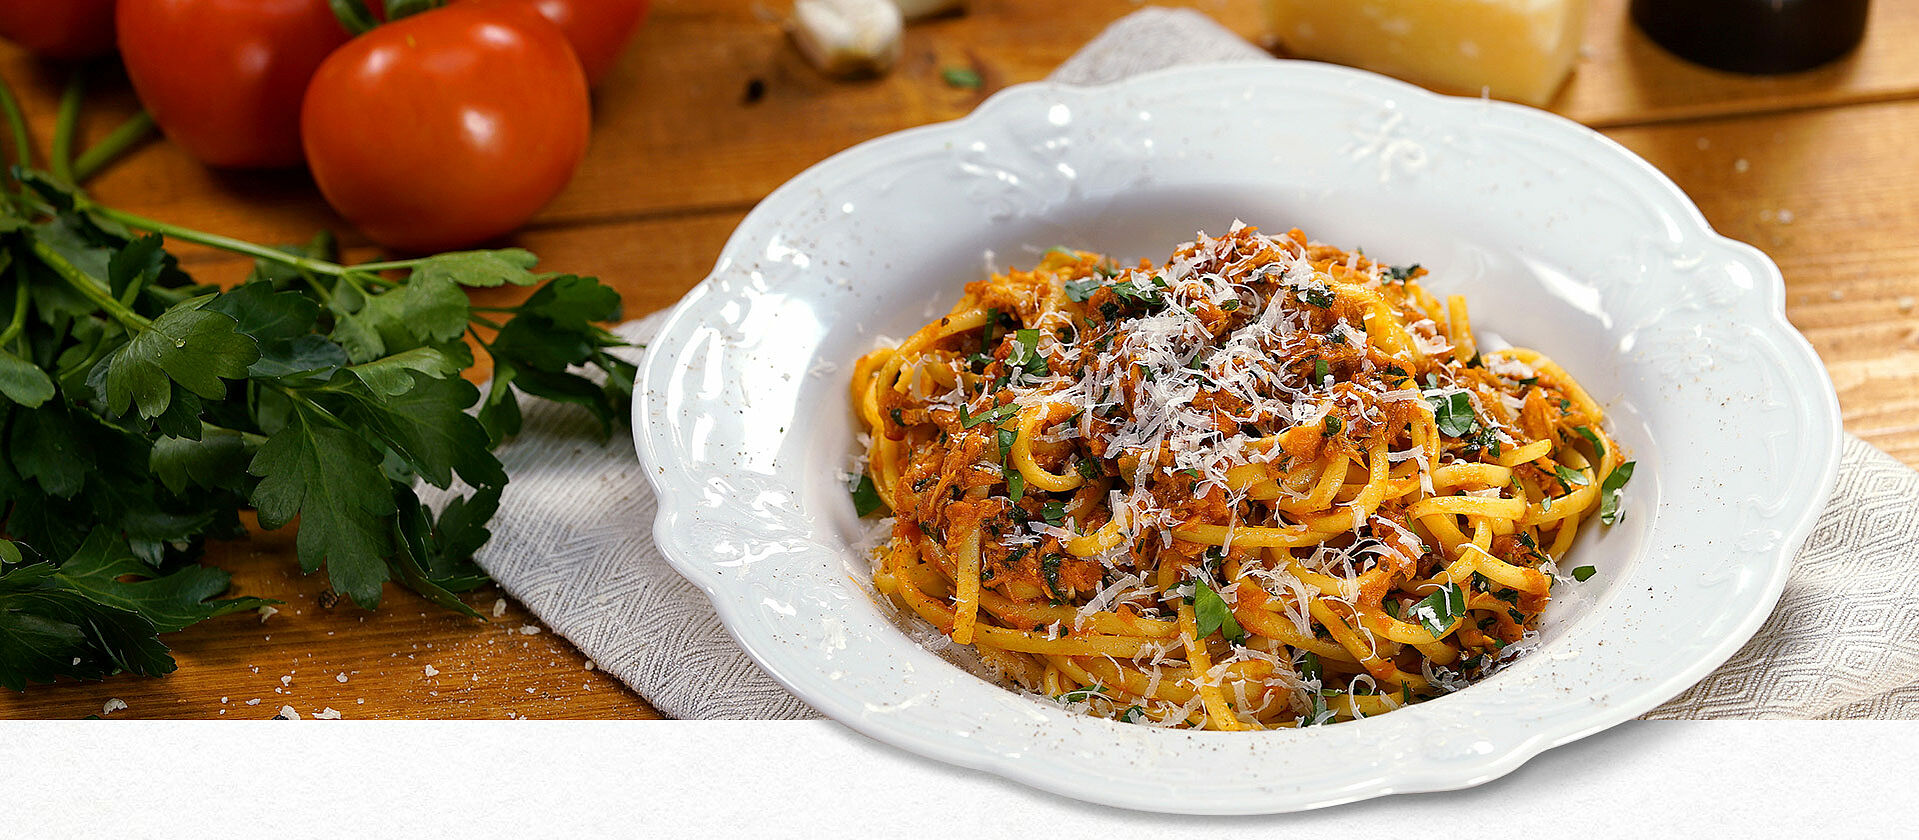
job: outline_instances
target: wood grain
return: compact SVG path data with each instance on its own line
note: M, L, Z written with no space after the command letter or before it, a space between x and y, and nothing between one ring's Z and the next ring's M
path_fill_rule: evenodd
M1866 44L1840 64L1798 75L1761 80L1685 65L1648 42L1623 19L1626 0L1593 0L1588 54L1553 109L1599 127L1674 178L1720 231L1759 246L1779 263L1788 283L1788 316L1816 345L1836 383L1848 429L1919 467L1919 305L1919 157L1905 151L1919 120L1919 5L1877 2ZM1138 7L1127 0L975 0L972 13L910 27L902 67L884 79L849 84L824 81L804 65L752 0L661 0L634 48L596 94L596 130L587 161L569 190L512 241L540 252L551 269L597 274L623 292L629 317L668 306L707 273L727 235L757 200L806 166L854 143L900 128L962 116L998 87L1040 78L1111 21ZM347 717L651 717L654 710L551 632L521 633L537 624L509 598L503 617L482 623L447 614L392 586L380 612L319 604L325 581L296 574L288 533L212 546L209 560L235 572L235 593L284 599L280 614L229 616L168 637L182 668L169 678L57 684L0 696L0 717L74 717L98 713L108 697L129 703L112 717L265 718L289 704L303 716L331 707ZM92 185L100 199L139 212L262 241L300 241L321 226L346 231L301 173L217 173L202 168L163 142L141 149ZM15 85L44 143L64 73L0 49L0 74ZM137 107L123 81L106 71L97 82L84 136L98 137ZM203 279L229 283L245 274L245 260L185 247L185 264ZM1251 0L1189 1L1243 35L1258 36L1260 24ZM971 66L987 81L981 92L951 88L939 76L952 66ZM500 593L489 588L467 600L489 616ZM347 231L353 255L373 252ZM757 78L763 95L749 101L746 87Z

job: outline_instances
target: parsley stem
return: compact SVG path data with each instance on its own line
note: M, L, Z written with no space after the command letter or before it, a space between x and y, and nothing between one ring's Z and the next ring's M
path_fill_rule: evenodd
M53 176L67 184L74 184L73 153L74 135L86 85L86 70L83 65L73 71L59 103L49 161Z
M3 346L22 332L29 307L29 283L22 264L16 263L12 272L16 284L13 309L10 322L3 332L0 332L0 346Z
M32 151L28 130L17 100L10 85L0 78L0 110L8 124L11 132L15 162L22 167L30 167L32 163Z
M366 263L353 266L354 270L369 272L376 272L401 269L412 269L428 258L413 258L408 259Z
M32 242L31 249L38 258L78 292L124 325L136 330L144 330L151 327L151 321L128 308L110 295L95 278L88 275L75 266L64 256L45 242L35 238Z
M503 329L504 325L478 315L469 314L468 320L488 327L497 331Z
M142 110L126 120L98 142L81 154L73 163L72 174L76 184L83 183L108 164L154 136L155 123L149 113Z
M74 197L76 209L119 222L127 226L218 249L288 266L315 274L338 276L348 270L339 264L296 255L243 240L182 227L96 203L81 194Z

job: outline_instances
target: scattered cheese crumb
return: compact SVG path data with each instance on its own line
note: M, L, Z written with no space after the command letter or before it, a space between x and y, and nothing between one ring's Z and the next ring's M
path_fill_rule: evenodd
M302 720L301 716L291 705L286 706L282 706L275 719L298 720Z
M245 701L245 704L251 706L256 706L261 703L261 699L256 698Z
M355 700L357 705L364 705L365 703L364 698L359 698Z
M584 669L589 672L597 670L596 663L591 660L587 660L584 664Z
M330 707L327 707L322 710L313 714L313 718L317 720L338 720L343 718L340 712Z
M1710 140L1703 136L1696 139L1696 148L1702 151L1706 150L1710 148Z
M1777 221L1781 224L1791 224L1795 217L1794 213L1787 209L1780 209L1776 215Z
M1835 288L1829 291L1828 295L1831 300L1836 301L1841 301L1844 297L1844 290Z
M261 606L258 610L261 623L265 623L270 618L279 612L278 608L271 606Z
M1913 296L1902 296L1897 301L1897 306L1900 312L1911 312L1919 303Z
M343 672L336 675L336 681L343 684L348 682L349 678L346 673Z
M220 701L223 705L229 703L229 697L223 696Z
M439 675L440 671L431 665L426 665L424 668L424 674L428 677L433 677Z
M794 42L809 62L829 76L843 78L883 74L897 62L901 51L900 40L903 21L900 8L885 0L795 0L789 32Z
M1750 164L1745 158L1738 158L1733 165L1734 172L1743 174L1750 169Z
M289 676L282 676L280 680L283 686L289 686L292 680L292 676L288 675Z
M519 628L519 633L526 635L536 635L540 633L542 629L537 626L528 624Z
M507 602L503 597L495 601L492 607L492 615L496 618L504 616L507 609Z
M109 715L116 711L128 709L128 704L123 700L117 697L108 699L103 706L102 715Z

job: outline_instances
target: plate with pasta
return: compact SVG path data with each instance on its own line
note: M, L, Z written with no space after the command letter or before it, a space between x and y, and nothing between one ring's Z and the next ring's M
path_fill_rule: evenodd
M808 170L756 207L650 345L635 411L636 442L661 503L654 537L673 566L706 592L729 630L768 673L820 711L882 741L1083 799L1138 809L1198 813L1276 813L1389 793L1462 787L1499 776L1540 751L1650 710L1723 662L1763 621L1835 475L1837 402L1818 358L1783 318L1779 272L1757 251L1714 234L1684 195L1644 162L1589 130L1529 108L1433 95L1371 74L1317 64L1277 62L1164 71L1099 89L1030 84L999 93L966 119L872 140Z

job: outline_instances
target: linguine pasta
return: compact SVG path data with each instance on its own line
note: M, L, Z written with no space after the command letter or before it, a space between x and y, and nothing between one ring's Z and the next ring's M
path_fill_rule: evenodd
M1463 298L1436 299L1419 285L1424 269L1382 266L1356 253L1236 224L1228 235L1184 244L1162 265L1119 266L1096 254L1054 249L1036 267L970 283L955 309L897 345L861 357L852 378L853 406L870 433L866 481L894 518L890 539L875 552L875 588L1022 686L1092 714L1154 725L1252 730L1372 716L1455 689L1488 673L1529 639L1575 534L1594 515L1610 522L1630 466L1602 428L1603 411L1560 367L1532 350L1477 348Z

